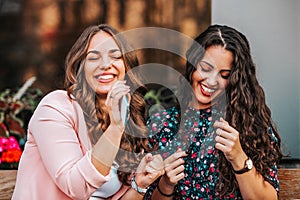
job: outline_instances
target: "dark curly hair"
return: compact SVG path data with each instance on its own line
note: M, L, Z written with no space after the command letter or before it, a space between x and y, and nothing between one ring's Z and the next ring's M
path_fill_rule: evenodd
M103 110L99 104L98 97L86 81L84 73L84 67L88 46L93 36L100 31L104 31L112 36L121 51L125 66L125 72L139 65L139 64L136 54L124 38L111 26L104 24L92 26L85 29L68 53L65 63L66 70L65 85L69 97L77 101L80 105L84 113L90 140L92 144L96 143L101 135L106 130L110 123L110 119L108 113ZM148 145L146 136L147 130L145 125L146 121L145 116L145 104L142 93L147 89L144 86L133 73L126 73L127 84L134 88L139 88L132 94L129 108L130 112L130 119L127 124L121 140L120 149L115 160L119 168L118 172L119 178L124 184L129 184L128 179L131 173L131 170L135 169L140 160L138 153L144 152L148 152Z
M185 78L192 84L191 74L196 70L196 66L203 57L206 49L211 46L221 46L233 53L233 60L231 72L225 94L225 98L219 99L226 99L225 113L225 117L229 124L235 128L240 134L240 139L242 147L245 152L252 160L257 171L268 181L272 184L267 177L269 173L270 168L274 163L278 164L282 156L281 147L280 149L281 141L280 136L276 127L271 118L271 112L269 108L266 104L265 94L256 77L256 68L251 56L249 43L244 35L233 28L223 25L211 25L195 39L193 43L187 52L186 56L187 60ZM222 195L231 193L238 188L238 184L233 173L231 165L220 150L218 161L218 167L220 174L220 180L217 186L218 192ZM271 134L274 134L277 139L274 140Z

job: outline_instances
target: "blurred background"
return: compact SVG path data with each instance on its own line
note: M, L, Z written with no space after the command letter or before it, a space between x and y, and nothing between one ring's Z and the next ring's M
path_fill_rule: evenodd
M21 84L31 76L36 76L37 80L34 84L45 92L55 89L62 86L64 73L64 59L68 51L84 29L88 26L103 23L109 24L122 32L123 31L135 28L148 26L163 27L179 31L193 38L198 33L206 28L211 23L211 1L181 0L25 0L0 0L0 19L1 23L0 32L0 64L1 69L0 80L0 89L17 86ZM153 51L145 53L144 62L149 62L149 58L156 62L170 64L182 72L183 66L179 63L167 56Z
M45 94L52 90L63 87L64 73L64 60L68 51L86 26L103 23L107 23L121 31L142 27L160 27L172 29L193 38L213 23L227 24L236 28L245 34L249 39L257 69L259 79L265 91L268 103L272 111L273 117L282 136L284 153L288 155L288 160L299 163L300 157L300 90L299 86L300 48L300 1L296 0L283 1L279 0L266 0L262 2L258 0L249 1L229 0L91 0L0 0L0 91L10 88L20 87L26 80L33 76L37 78L32 87L38 88ZM148 49L141 52L141 58L142 64L152 62L171 66L179 72L183 74L184 64L183 59L168 52L161 53L152 49Z

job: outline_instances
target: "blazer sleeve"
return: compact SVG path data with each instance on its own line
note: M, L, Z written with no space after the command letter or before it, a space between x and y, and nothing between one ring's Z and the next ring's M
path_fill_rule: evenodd
M55 183L66 195L73 199L88 199L91 194L100 186L110 179L110 175L104 176L98 172L91 162L91 149L83 153L80 141L77 136L76 123L76 113L72 105L72 101L67 95L66 91L54 91L43 98L36 110L29 124L29 130L34 138L45 167Z

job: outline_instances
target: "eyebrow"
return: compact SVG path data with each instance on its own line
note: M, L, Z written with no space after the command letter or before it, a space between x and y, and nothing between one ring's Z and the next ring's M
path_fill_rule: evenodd
M203 62L210 66L210 67L214 69L216 67L214 66L208 62L204 60L203 60L199 62ZM223 69L221 70L219 71L221 72L231 72L231 69Z
M98 54L98 55L102 53L96 50L91 50L87 52L87 54L91 53ZM122 52L121 51L120 49L113 49L109 50L109 53L113 53L118 51Z
M212 68L215 68L213 65L208 62L204 60L199 61L202 62L203 62L208 65Z

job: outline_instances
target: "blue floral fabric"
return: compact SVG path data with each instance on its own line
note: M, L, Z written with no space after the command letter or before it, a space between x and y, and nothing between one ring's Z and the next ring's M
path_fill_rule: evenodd
M185 162L185 177L176 185L173 199L183 199L187 200L194 199L242 199L240 191L238 190L231 194L221 197L216 191L216 184L219 179L219 175L217 163L218 151L214 146L215 131L212 126L215 120L220 118L222 114L213 109L198 110L191 108L182 111L180 116L178 109L174 107L169 109L155 114L149 118L147 125L150 131L150 138L149 142L152 147L158 143L159 147L156 153L160 153L164 159L173 153L179 148L187 152L188 156L184 158ZM279 191L279 183L277 175L277 167L275 164L271 170L268 178L273 184L276 190ZM150 199L157 183L156 181L149 189L144 199ZM276 142L276 138L273 134L275 142Z

